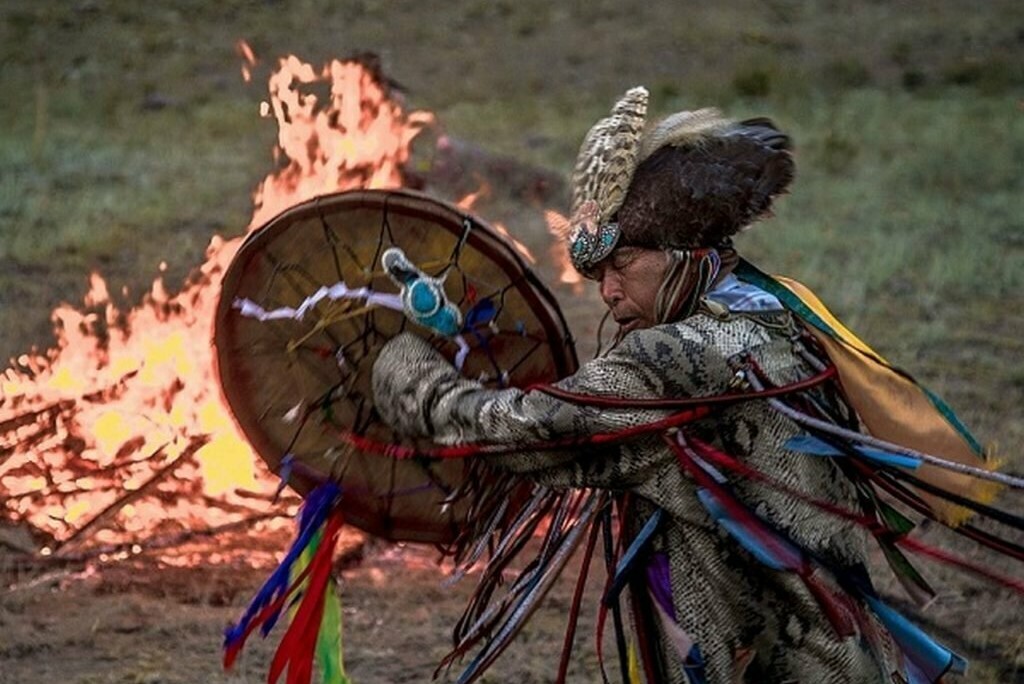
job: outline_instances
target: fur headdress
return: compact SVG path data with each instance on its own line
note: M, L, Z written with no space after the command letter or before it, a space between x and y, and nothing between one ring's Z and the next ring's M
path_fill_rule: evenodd
M795 174L788 138L765 117L737 122L724 118L716 108L675 113L651 128L645 128L649 91L639 86L628 91L614 106L609 116L598 121L589 131L582 144L573 175L573 201L570 221L569 252L575 267L585 275L618 245L684 249L717 246L756 220L768 214L772 199L786 189Z

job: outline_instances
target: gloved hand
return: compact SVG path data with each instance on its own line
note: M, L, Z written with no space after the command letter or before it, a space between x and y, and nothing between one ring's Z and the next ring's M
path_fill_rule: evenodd
M402 333L387 342L379 353L372 370L372 386L375 406L382 419L399 434L409 437L432 437L435 431L430 419L429 397L432 393L429 389L463 379L448 360L423 339L410 333Z

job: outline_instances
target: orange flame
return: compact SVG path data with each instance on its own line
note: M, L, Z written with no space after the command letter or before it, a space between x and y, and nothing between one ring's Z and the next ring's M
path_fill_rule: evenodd
M567 248L568 234L571 228L569 220L563 214L547 208L544 212L544 217L550 233L555 239L551 246L551 257L554 262L559 265L560 272L559 281L564 284L572 286L573 290L576 295L582 294L584 288L581 276L572 264Z
M502 223L498 222L490 224L497 232L509 240L515 249L531 264L536 264L537 262L535 257L526 245L512 235ZM483 182L478 190L465 196L457 202L457 206L467 212L471 211L479 200L488 196L491 191L490 185L485 182Z
M103 278L92 273L84 310L62 304L53 313L58 345L43 355L24 354L0 375L0 505L14 520L24 520L61 544L90 524L103 528L91 535L95 543L114 544L175 525L185 529L237 522L251 512L251 491L268 497L274 487L271 477L260 478L262 468L222 402L213 373L212 329L222 276L242 241L214 237L201 264L179 294L170 297L159 277L140 306L124 313L111 303ZM332 61L319 70L293 56L282 59L269 82L270 105L280 127L276 155L284 155L287 165L264 180L255 192L252 229L286 208L319 194L361 187L399 187L413 138L434 118L424 111L406 114L374 73L355 61ZM257 61L250 47L241 40L236 47L244 59L243 78ZM322 82L330 85L330 98L321 104L308 86ZM140 495L124 504L128 491ZM194 435L209 435L204 445Z
M271 110L279 125L277 152L282 153L290 160L284 169L267 177L254 195L255 211L251 226L259 226L296 201L347 188L377 188L400 187L403 181L402 168L408 160L412 141L424 127L434 122L434 116L427 112L404 113L399 103L389 97L377 76L357 62L333 60L319 71L293 56L280 60L278 70L270 77ZM330 99L323 106L306 86L319 81L330 82Z
M240 39L235 43L236 52L243 58L243 62L241 66L241 74L244 82L247 83L251 82L252 76L251 70L257 63L254 52L245 40Z

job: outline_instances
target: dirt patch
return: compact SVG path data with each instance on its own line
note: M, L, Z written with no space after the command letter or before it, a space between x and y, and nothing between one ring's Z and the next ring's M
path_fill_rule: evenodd
M236 619L267 572L240 565L181 570L162 568L144 558L128 564L90 566L40 582L26 581L0 596L0 628L6 636L0 644L0 682L66 681L76 684L190 684L196 682L263 682L275 642L253 637L243 657L230 674L220 669L220 644L224 627ZM342 596L346 666L354 682L427 682L450 645L449 634L473 587L473 575L449 587L446 582L447 569L438 565L436 552L420 547L372 544L363 562L342 572ZM549 682L550 673L560 651L569 599L578 566L572 564L548 602L484 681ZM596 674L593 643L593 609L584 613L573 670L580 678L571 681L591 681ZM591 606L601 578L592 576Z

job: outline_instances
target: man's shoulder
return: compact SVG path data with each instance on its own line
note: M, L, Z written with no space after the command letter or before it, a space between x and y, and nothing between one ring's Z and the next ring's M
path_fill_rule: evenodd
M720 367L726 373L728 357L744 348L729 340L746 340L749 336L731 334L733 324L698 315L689 317L685 320L632 331L624 337L618 349L619 353L647 367L658 367L667 371L682 366L708 369Z
M705 393L721 390L732 379L733 371L729 360L742 352L749 352L761 358L767 349L784 348L789 349L787 315L767 321L745 316L716 316L708 314L697 314L684 320L633 331L626 335L614 353L622 362L639 366L666 378L674 378L673 383L686 383L676 389L683 394Z
M662 379L664 394L675 396L699 396L724 391L734 374L729 362L730 358L741 352L748 351L754 352L767 342L781 340L778 335L766 330L757 321L735 316L716 317L711 315L698 314L681 321L635 330L627 334L613 353L622 363L640 368Z
M783 312L769 316L732 315L718 316L700 312L680 321L658 325L628 333L622 342L628 346L641 348L667 344L673 344L689 348L703 348L728 356L768 342L790 328L791 316Z

